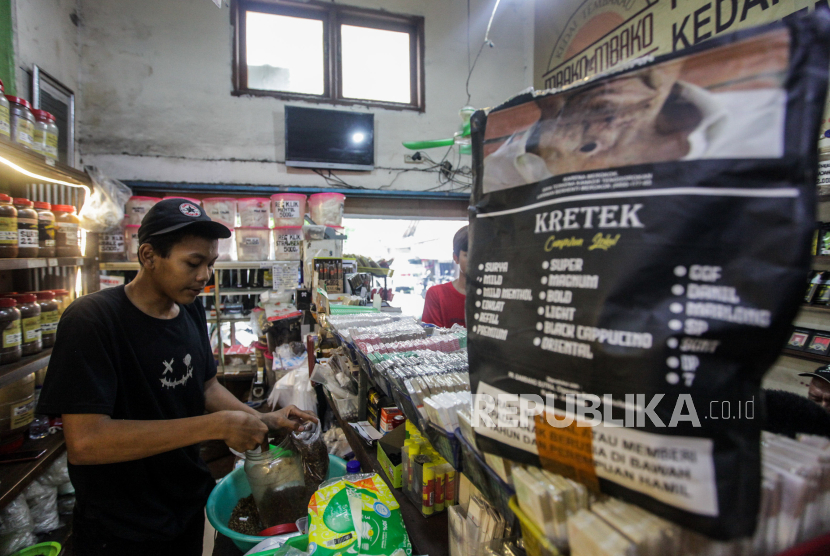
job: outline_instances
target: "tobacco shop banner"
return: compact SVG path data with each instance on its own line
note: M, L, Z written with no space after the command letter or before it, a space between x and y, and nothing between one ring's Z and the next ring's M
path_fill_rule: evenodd
M469 332L470 373L475 400L473 423L479 448L513 460L538 465L629 501L709 536L725 540L750 535L755 528L760 496L761 379L785 343L806 284L814 222L817 161L816 143L830 62L830 12L822 12L716 37L559 92L525 94L489 112L477 111L471 120L475 178L471 215L466 315ZM625 11L627 3L605 3Z
M828 5L828 0L567 0L561 1L535 0L534 85L536 89L560 88L613 68L619 64L643 56L673 53L724 34L776 21L795 14L803 14ZM825 111L821 133L830 130L830 106Z

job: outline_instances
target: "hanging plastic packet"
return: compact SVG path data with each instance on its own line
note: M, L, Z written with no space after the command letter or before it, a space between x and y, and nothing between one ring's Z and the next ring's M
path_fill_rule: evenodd
M309 525L309 553L319 556L342 554L389 555L411 556L412 550L400 511L400 507L384 481L376 474L358 474L329 480L322 484L311 500L308 507ZM359 523L354 520L358 505L360 514Z
M306 487L313 491L324 481L327 475L329 463L328 451L325 444L319 423L308 421L301 430L292 433L293 444L302 459Z
M549 469L721 541L753 535L758 520L761 488L760 383L790 336L792 321L803 298L815 221L817 147L830 63L830 14L818 9L810 15L717 37L657 59L639 59L561 90L524 94L490 111L477 111L471 119L475 180L471 206L467 314L472 392L493 402L472 414L478 448L524 463ZM520 416L518 395L529 397Z

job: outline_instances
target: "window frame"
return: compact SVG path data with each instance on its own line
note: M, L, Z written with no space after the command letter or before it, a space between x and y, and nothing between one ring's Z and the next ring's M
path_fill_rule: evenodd
M383 11L315 1L299 2L288 0L233 0L231 8L231 24L233 28L232 95L271 97L285 100L338 105L355 105L396 110L425 111L424 18L420 16L393 14ZM323 20L324 50L324 91L322 95L252 89L247 87L246 20L245 14L248 10L277 15ZM410 33L410 103L400 103L374 100L345 98L342 94L342 69L340 25L348 25Z

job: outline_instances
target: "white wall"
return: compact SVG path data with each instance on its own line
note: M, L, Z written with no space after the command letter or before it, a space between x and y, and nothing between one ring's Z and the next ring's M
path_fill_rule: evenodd
M81 0L83 17L82 80L83 100L79 108L79 137L83 163L99 165L107 174L121 179L170 182L326 186L318 175L284 167L283 102L273 98L235 97L231 95L231 28L228 8L219 9L209 0ZM350 4L425 17L426 75L426 113L375 109L377 169L371 173L341 173L350 184L373 188L388 185L400 170L419 167L404 163L401 141L449 137L461 123L456 112L466 103L465 83L467 75L466 2L455 0L352 0ZM483 51L470 84L473 106L494 106L532 83L533 3L527 0L504 0L499 8L490 37L497 47ZM472 0L472 56L482 42L493 0ZM419 190L438 186L436 174L408 171L395 181L393 189ZM367 108L336 108L362 111Z
M32 101L31 80L32 67L36 65L76 93L76 101L80 98L79 83L80 55L80 34L79 29L70 18L79 8L80 0L14 0L12 4L16 71L16 85L18 95Z

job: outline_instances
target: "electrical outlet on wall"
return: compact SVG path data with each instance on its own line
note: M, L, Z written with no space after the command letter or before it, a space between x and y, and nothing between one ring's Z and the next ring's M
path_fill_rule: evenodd
M404 155L404 163L420 164L424 162L424 158L422 156L420 152L416 152L411 155L408 154Z

